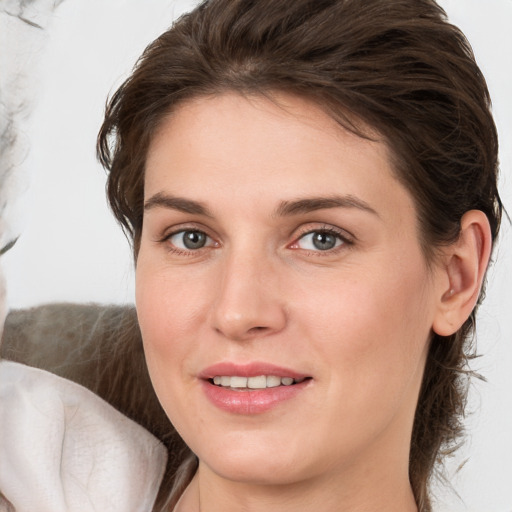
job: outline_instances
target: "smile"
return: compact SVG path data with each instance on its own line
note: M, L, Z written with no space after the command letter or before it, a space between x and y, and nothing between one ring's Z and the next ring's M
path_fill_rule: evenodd
M305 378L280 377L273 375L261 375L250 377L238 376L215 376L211 381L214 385L233 390L243 390L260 389L273 388L281 386L289 386L303 382Z
M307 392L313 384L313 376L293 369L280 366L267 362L255 361L248 363L238 363L226 361L209 366L199 373L198 377L204 395L212 405L225 412L241 415L251 415L264 413L278 407L285 407L285 403L292 401L297 396Z

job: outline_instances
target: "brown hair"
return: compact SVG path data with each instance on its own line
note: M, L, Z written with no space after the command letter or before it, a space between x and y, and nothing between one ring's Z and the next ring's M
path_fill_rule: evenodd
M98 158L109 171L108 196L114 214L133 241L135 258L139 247L143 218L144 170L147 150L153 134L165 116L186 99L228 91L270 95L277 90L301 95L320 105L344 127L362 136L355 118L384 136L393 156L396 174L415 199L421 233L420 238L428 262L435 257L437 247L454 241L460 232L460 220L466 211L477 208L488 216L494 241L500 225L502 208L497 189L497 134L490 110L490 100L486 83L461 30L448 23L444 11L432 0L287 0L210 0L183 17L146 49L133 73L111 98L98 139ZM433 334L414 423L410 455L410 480L419 509L424 512L431 510L428 485L437 461L455 448L462 431L461 421L467 394L467 359L471 356L475 311L458 332L446 338Z

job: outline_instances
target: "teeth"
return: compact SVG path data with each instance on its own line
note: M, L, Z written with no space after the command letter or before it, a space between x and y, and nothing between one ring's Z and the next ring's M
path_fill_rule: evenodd
M281 385L281 378L276 376L267 376L266 379L266 387L276 387Z
M263 375L255 377L251 377L247 379L247 387L251 389L263 389L267 387L266 379L267 378Z
M230 387L237 388L246 388L248 379L246 377L232 376L230 379Z
M281 377L270 375L269 376L262 375L253 377L229 376L215 376L212 382L216 385L229 388L244 389L262 389L276 387L281 385L288 386L297 383L304 382L304 378L295 379L290 377Z

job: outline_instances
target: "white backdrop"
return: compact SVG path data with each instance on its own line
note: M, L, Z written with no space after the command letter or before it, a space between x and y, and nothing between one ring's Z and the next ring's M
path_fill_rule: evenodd
M21 122L22 137L30 148L17 177L21 188L30 183L9 215L13 230L21 233L19 241L3 260L10 308L17 308L58 301L117 303L133 302L133 270L128 245L107 209L104 192L105 174L95 159L95 138L101 122L105 99L126 77L138 56L149 42L171 24L172 19L194 5L195 1L163 0L67 0L58 7L48 28L46 44L21 56L31 65L38 61L41 73L30 72L28 88L37 95L31 118ZM473 366L488 378L488 383L474 385L470 407L476 412L468 418L469 441L448 469L449 478L459 497L452 490L440 490L438 511L512 512L512 231L505 218L495 264L489 272L488 297L479 315L478 346L483 356ZM505 205L512 211L512 0L442 0L441 4L447 11L452 21L463 29L472 44L478 61L487 79L493 100L495 116L500 134L501 190ZM468 463L457 474L456 469L466 458Z

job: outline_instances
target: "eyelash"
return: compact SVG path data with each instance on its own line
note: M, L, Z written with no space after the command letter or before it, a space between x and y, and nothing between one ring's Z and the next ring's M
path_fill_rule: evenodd
M294 240L292 243L286 246L294 249L301 249L294 246L298 244L300 240L311 234L318 233L332 235L342 243L330 249L323 250L314 250L302 249L308 255L321 256L334 254L354 244L353 239L345 232L330 226L323 226L319 228L309 229L305 228ZM195 249L183 249L173 246L170 242L171 238L181 233L193 232L202 234L212 241L214 239L203 230L193 227L181 227L167 234L157 241L167 245L168 251L179 256L193 256L198 254L202 249L206 249L213 246L208 245ZM214 242L213 247L220 245L216 242Z

